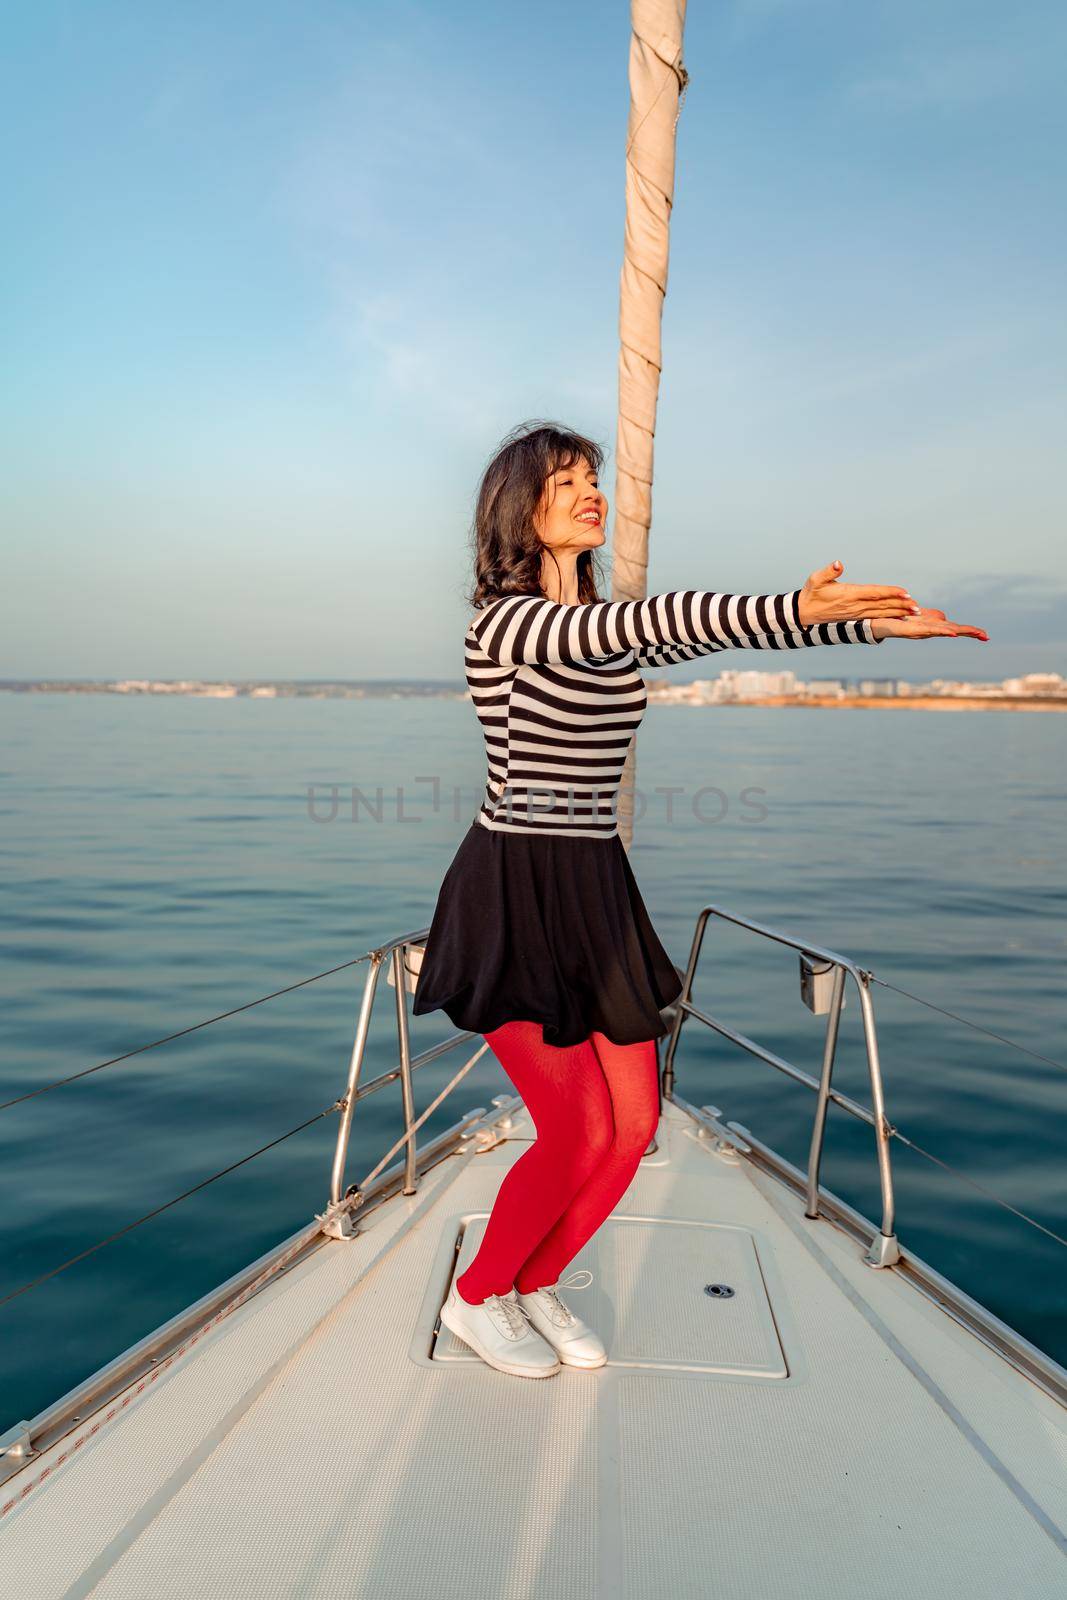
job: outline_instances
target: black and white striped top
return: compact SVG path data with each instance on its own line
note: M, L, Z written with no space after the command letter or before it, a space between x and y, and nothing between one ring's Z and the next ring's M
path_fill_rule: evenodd
M492 830L603 839L617 835L616 799L627 751L647 707L647 689L637 669L682 661L730 648L777 650L850 643L877 644L869 620L799 625L799 589L784 594L751 596L691 590L664 593L641 600L564 605L537 594L495 598L475 612L465 638L466 677L484 735L488 767L485 797L474 820Z

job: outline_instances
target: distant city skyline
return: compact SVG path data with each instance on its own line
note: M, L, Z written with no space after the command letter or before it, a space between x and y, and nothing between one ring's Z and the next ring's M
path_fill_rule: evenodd
M6 611L0 677L127 679L461 678L470 519L478 476L500 437L523 418L553 417L605 444L609 519L602 592L609 595L629 21L624 3L495 8L483 0L294 8L271 0L162 10L114 0L81 9L45 0L8 17L4 101L12 166L0 284L7 311L0 495ZM689 587L763 593L798 587L812 570L840 557L845 582L899 583L991 638L879 646L878 676L994 681L1035 671L1067 672L1067 551L1064 478L1067 113L1061 86L1067 12L1049 0L948 0L933 9L915 0L727 0L689 9L656 454L648 593ZM869 646L805 662L799 676L872 675ZM664 675L681 684L701 674L698 662Z
M999 681L935 678L923 683L891 676L832 674L802 677L790 669L722 668L716 675L674 681L658 668L643 674L651 703L676 701L695 704L726 702L739 697L802 697L835 688L852 697L999 699L1061 700L1067 710L1067 679L1057 673L1035 673ZM253 679L107 680L51 679L29 680L0 679L0 693L106 693L135 698L143 696L264 699L303 698L443 697L470 700L471 689L462 679L370 679L358 680L290 679L271 683Z

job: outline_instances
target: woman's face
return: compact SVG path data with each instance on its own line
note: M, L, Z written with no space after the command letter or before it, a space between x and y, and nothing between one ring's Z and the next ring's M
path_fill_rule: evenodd
M573 467L561 468L546 481L539 514L539 531L543 543L554 548L569 546L579 550L598 546L604 543L608 503L600 489L596 472L582 456Z

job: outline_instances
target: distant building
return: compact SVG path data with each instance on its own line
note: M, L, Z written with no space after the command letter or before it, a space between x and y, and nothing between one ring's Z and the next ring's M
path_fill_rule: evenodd
M997 683L937 678L919 683L888 677L859 679L829 678L798 680L792 670L775 671L726 668L715 678L676 683L665 677L647 678L650 700L664 703L699 706L769 698L794 700L801 704L805 698L844 699L854 695L866 698L938 698L969 700L991 700L1031 696L1044 698L1061 697L1067 701L1067 679L1057 673L1031 673ZM127 692L157 691L171 687L132 683L116 686ZM200 685L197 692L227 692L223 685L211 689Z
M721 698L758 698L770 695L777 696L796 694L797 680L792 670L770 671L751 669L725 669L720 673L717 681Z
M733 691L738 697L751 698L760 697L766 694L763 672L753 669L737 670L732 674L733 680Z
M1058 673L1030 673L1017 678L1003 680L1001 687L1003 692L1010 695L1067 695L1067 681Z
M768 694L779 695L791 695L796 693L797 682L795 674L792 670L783 670L774 672L766 671L760 674L765 686L763 691Z

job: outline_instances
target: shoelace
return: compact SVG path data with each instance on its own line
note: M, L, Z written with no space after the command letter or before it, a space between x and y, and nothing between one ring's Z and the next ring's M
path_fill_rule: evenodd
M566 1328L577 1320L574 1315L561 1299L558 1291L563 1288L585 1288L593 1281L593 1273L587 1269L577 1269L572 1275L550 1286L544 1286L536 1292L547 1297L552 1308L550 1314L555 1325Z
M508 1295L489 1295L483 1303L487 1311L492 1315L497 1314L503 1316L507 1327L501 1329L510 1337L517 1337L527 1329L529 1319L517 1299Z

